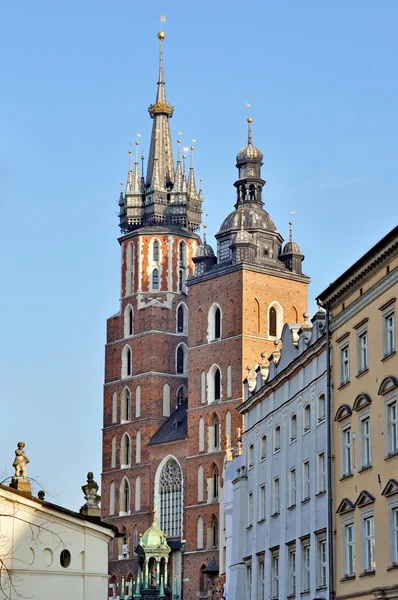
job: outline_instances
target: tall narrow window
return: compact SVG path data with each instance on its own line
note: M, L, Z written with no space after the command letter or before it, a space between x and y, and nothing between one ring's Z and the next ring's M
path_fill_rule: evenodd
M203 549L204 545L203 524L203 520L201 516L198 518L197 525L197 549Z
M133 327L134 315L132 307L129 305L125 307L124 318L124 337L128 337L132 335L133 335Z
M137 476L135 482L135 511L140 511L141 507L140 501L141 499L140 481L140 476Z
M228 410L225 416L225 434L227 438L228 436L229 445L231 445L231 412L229 411Z
M206 401L206 375L205 371L202 371L201 376L201 402L203 405Z
M303 560L303 592L309 591L311 583L311 571L310 550L310 546L311 545L307 544L303 546L303 554L302 552Z
M158 269L154 269L152 273L152 289L154 290L158 290L159 288L159 274Z
M325 395L321 394L318 399L318 423L320 423L324 421L326 416L326 408Z
M392 537L392 550L391 554L392 562L396 564L398 563L398 507L393 508L391 513L392 521L391 525Z
M186 265L186 245L184 242L180 242L179 247L179 266L181 267L185 267Z
M310 465L309 460L307 460L303 462L303 500L306 500L310 498Z
M348 344L340 348L340 385L343 385L349 382L349 348Z
M187 397L187 391L185 387L186 386L180 386L180 387L177 392L177 406L179 406Z
M117 393L116 390L113 394L112 399L112 423L116 423L117 421Z
M204 450L204 421L203 417L200 417L199 422L199 452L203 452Z
M158 262L159 260L159 243L156 239L153 244L153 260L154 262Z
M260 459L262 460L266 458L267 452L267 439L266 435L264 435L261 437L260 448Z
M344 547L344 575L348 576L355 574L355 541L354 526L353 522L348 524L344 525L343 531Z
M215 321L215 339L219 339L221 336L221 312L219 308L217 308L215 312L215 317L214 315Z
M110 497L109 510L109 514L112 515L115 513L115 489L114 482L111 482L110 489Z
M260 560L262 561L259 561L259 600L265 600L265 564L264 560Z
M136 401L135 414L136 418L139 417L140 417L141 411L140 412L141 406L141 390L140 386L137 386L136 391Z
M219 485L219 476L217 467L215 466L213 470L213 500L217 500L218 499Z
M129 466L130 466L130 457L131 445L129 436L126 432L123 436L121 444L121 456L120 458L121 468L125 468Z
M272 598L274 599L279 598L279 555L277 554L273 554L272 559L271 565L272 591Z
M296 551L297 550L293 549L289 551L288 561L289 581L289 595L296 595Z
M116 466L116 436L114 436L112 437L111 448L111 468L115 468Z
M363 533L364 547L364 571L373 571L375 568L375 548L374 525L374 517L372 516L364 519L363 522L364 529Z
M128 377L131 376L132 372L132 355L131 350L129 346L125 346L122 353L122 378Z
M129 513L130 511L130 488L128 483L127 478L123 478L120 488L119 501L120 509L119 507L120 513Z
M177 331L179 332L183 332L184 330L184 311L182 306L181 305L178 307L177 314Z
M395 314L393 310L388 313L384 315L384 332L383 330L384 338L384 355L387 356L391 354L395 351L396 347L395 340Z
M294 413L291 417L290 422L290 441L292 442L296 440L297 438L297 417Z
M274 452L278 452L280 449L280 427L279 425L275 427L274 434Z
M178 286L179 293L184 291L185 281L184 276L184 272L181 268L179 271Z
M352 444L351 427L348 427L342 431L343 454L342 459L343 459L342 470L342 476L349 476L352 472Z
M140 463L141 461L141 434L139 430L138 430L136 434L136 463Z
M137 548L139 543L139 532L138 525L135 525L133 533L133 550L134 554L137 554L136 551Z
M163 387L163 416L168 417L170 416L170 387L168 383L165 383Z
M247 568L247 600L253 600L252 597L252 565L248 565Z
M358 336L358 369L359 373L360 373L368 369L368 339L367 330Z
M182 505L182 475L180 467L175 459L169 458L162 470L160 477L159 487L160 497L160 527L168 537L177 537L181 535Z
M204 498L204 480L203 466L199 464L198 471L198 502L203 502Z
M231 398L232 396L232 366L229 364L227 368L227 398Z
M387 420L388 454L393 455L398 453L398 414L397 401L395 400L387 405L386 409L387 411Z
M317 475L317 492L320 493L325 491L326 489L326 474L325 453L321 451L318 455L318 463L317 468L318 466Z
M259 495L259 519L260 521L265 520L266 512L266 495L265 484L264 484L260 486Z
M275 337L276 337L277 333L277 316L276 311L274 307L269 308L269 335Z
M248 451L248 468L249 468L253 467L254 463L254 445L252 444L250 444Z
M322 539L318 541L318 563L319 567L318 582L318 587L323 587L324 589L327 585L327 560L328 562L326 539Z
M253 494L254 493L250 492L248 494L248 525L250 528L253 524Z
M364 418L360 421L361 435L361 468L363 469L371 466L372 459L371 456L371 443L370 420L370 416Z
M121 422L126 422L130 421L131 415L131 410L130 412L131 405L131 401L130 392L128 388L125 388L122 393L121 398Z
M216 517L213 517L212 524L212 546L213 548L217 548L218 546L218 522Z
M290 495L290 505L291 507L296 505L297 496L296 469L292 468L289 473Z
M184 359L185 355L184 350L182 346L179 346L177 350L177 373L181 373L180 374L184 373Z
M280 504L279 495L280 491L279 490L279 478L275 478L273 481L273 514L275 514L279 513L279 508Z
M214 450L219 449L220 443L220 429L219 420L217 416L215 416L214 419L213 423L214 431L214 438L213 443L214 441Z
M221 394L221 377L220 370L216 369L214 376L214 399L216 400L220 400Z
M308 432L310 430L311 426L311 408L309 404L307 404L304 409L304 433Z

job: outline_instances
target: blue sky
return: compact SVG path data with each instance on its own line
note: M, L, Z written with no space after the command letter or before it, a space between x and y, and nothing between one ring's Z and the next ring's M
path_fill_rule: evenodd
M397 223L396 183L398 82L396 77L398 4L394 1L277 1L183 2L179 0L146 3L129 0L4 2L0 26L1 120L0 153L0 238L2 262L0 389L2 408L2 434L0 440L0 472L10 474L16 442L23 439L31 462L28 473L43 484L49 500L77 509L84 500L80 490L89 469L99 478L101 469L101 441L103 366L106 318L118 310L120 265L116 211L120 180L125 182L129 144L138 133L147 157L151 122L146 109L155 100L158 58L158 14L166 14L165 76L168 101L176 107L171 126L174 141L182 130L184 146L196 139L195 165L197 176L202 176L210 237L234 206L235 154L246 142L246 117L253 116L253 142L264 152L265 205L285 239L291 210L295 210L294 235L306 256L305 270L312 278L309 294L311 300Z

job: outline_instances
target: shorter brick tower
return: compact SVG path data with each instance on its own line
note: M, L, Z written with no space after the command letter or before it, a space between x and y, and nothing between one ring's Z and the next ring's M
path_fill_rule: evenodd
M262 194L265 181L261 178L262 154L252 143L251 119L248 119L248 144L237 153L237 165L239 177L235 183L237 198L234 211L225 218L216 236L218 244L218 263L211 248L206 242L199 246L193 261L195 265L195 276L188 281L190 313L188 367L189 381L188 421L187 495L185 505L185 524L186 538L184 575L189 582L189 593L184 587L184 599L194 599L196 592L204 592L206 587L220 585L213 573L216 566L219 577L225 573L224 553L223 484L222 476L226 451L231 452L236 448L242 428L242 420L235 408L242 402L243 392L242 383L255 360L259 362L273 352L286 322L298 322L298 318L307 310L307 286L310 278L302 274L301 263L304 257L292 239L282 248L283 239L277 230L270 216L263 208Z

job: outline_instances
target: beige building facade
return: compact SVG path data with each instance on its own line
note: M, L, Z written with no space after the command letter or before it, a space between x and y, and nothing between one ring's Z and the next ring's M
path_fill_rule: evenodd
M335 597L339 600L350 598L398 598L398 366L396 321L398 308L398 226L380 241L323 292L317 299L327 310L329 321L331 364L329 375L329 396L331 400L332 436L333 443L332 458L333 495L330 501L330 512L333 517L334 545L332 549Z

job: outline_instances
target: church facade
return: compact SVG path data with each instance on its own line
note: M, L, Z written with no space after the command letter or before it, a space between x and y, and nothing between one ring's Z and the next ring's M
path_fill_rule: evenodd
M263 155L253 144L250 118L247 145L237 153L236 164L238 172L233 210L224 220L217 234L217 253L200 237L202 190L196 186L193 160L194 148L190 148L190 166L177 141L177 160L174 164L170 123L174 109L166 100L163 70L163 32L159 32L160 61L156 100L148 109L153 125L146 174L139 164L139 147L137 142L134 165L132 152L126 187L119 200L121 263L120 309L108 319L105 360L102 496L102 518L117 526L123 536L110 544L109 567L112 595L119 595L123 577L127 594L129 580L137 577L137 549L141 535L150 527L155 509L159 528L165 533L170 552L167 579L183 600L201 597L220 597L225 569L225 549L223 499L225 455L238 447L242 430L242 415L236 410L243 401L243 381L254 356L260 363L262 352L267 356L277 347L284 323L298 323L307 308L308 277L302 273L303 254L292 238L285 244L264 206L264 181L261 171Z

